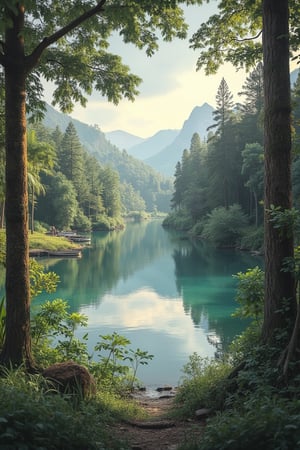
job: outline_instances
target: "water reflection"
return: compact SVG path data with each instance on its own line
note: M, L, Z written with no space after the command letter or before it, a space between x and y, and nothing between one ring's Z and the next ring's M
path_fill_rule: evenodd
M88 316L88 330L79 331L78 336L88 331L90 351L98 340L98 336L115 331L128 337L132 343L132 348L143 348L156 356L149 365L141 368L138 375L145 384L177 383L181 374L181 368L187 361L190 354L195 351L204 356L212 356L216 353L215 341L225 347L237 333L243 330L245 324L230 316L236 306L234 299L235 282L231 275L260 263L259 259L252 258L248 255L232 251L218 251L205 243L186 240L181 234L164 230L159 222L129 224L124 231L106 233L94 233L91 248L84 249L82 259L44 260L44 264L59 275L61 281L55 294L42 295L33 302L38 303L51 298L62 298L69 302L71 310L82 312Z

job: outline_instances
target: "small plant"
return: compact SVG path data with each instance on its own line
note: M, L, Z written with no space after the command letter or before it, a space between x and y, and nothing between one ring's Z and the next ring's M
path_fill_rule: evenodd
M138 348L137 350L128 349L128 345L131 343L129 339L114 332L110 335L101 335L99 336L102 340L94 347L95 351L102 352L97 355L100 361L99 365L96 369L100 370L101 376L108 380L112 384L116 383L117 379L122 381L127 385L127 389L133 390L134 386L137 381L136 376L139 365L147 365L149 360L151 360L154 356ZM129 361L131 367L126 366L126 361Z
M136 381L136 376L138 368L141 365L147 365L149 360L153 359L154 355L148 353L148 351L142 351L141 349L137 348L135 351L131 349L128 350L126 358L124 359L129 361L131 365L132 371L132 373L130 385L130 390L133 390L135 381Z
M86 344L87 334L83 335L83 342L75 337L75 331L78 326L87 326L87 318L83 314L75 313L68 313L68 303L60 299L56 299L52 301L47 301L40 306L40 311L33 316L31 327L35 354L41 356L46 347L52 346L56 355L57 361L69 359L82 363L86 362L90 359L87 350Z

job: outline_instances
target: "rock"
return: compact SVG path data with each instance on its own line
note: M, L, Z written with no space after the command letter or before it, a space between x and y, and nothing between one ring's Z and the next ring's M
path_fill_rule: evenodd
M204 408L197 410L195 413L196 417L200 419L205 418L211 413L211 410L206 408Z
M164 399L174 398L175 394L169 393L171 394L160 395L158 398L159 400Z
M42 376L52 383L50 384L59 392L67 394L77 395L84 398L95 394L95 382L93 377L85 367L69 360L68 362L58 363L48 367L42 372Z
M158 392L168 391L172 391L173 389L173 387L171 386L162 386L164 387L159 387L155 390Z

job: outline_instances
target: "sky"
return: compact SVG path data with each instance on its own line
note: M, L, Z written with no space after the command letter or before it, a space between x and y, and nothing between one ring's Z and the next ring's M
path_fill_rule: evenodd
M216 75L205 76L204 70L196 71L197 51L190 49L188 40L192 35L217 9L218 0L212 0L208 5L184 7L186 20L189 25L188 38L184 40L176 39L169 43L161 42L160 48L156 54L149 59L142 50L136 49L133 45L124 43L116 37L111 41L111 52L122 56L123 62L129 66L132 72L144 80L138 88L140 93L133 103L124 98L117 106L110 103L98 93L94 92L89 98L86 108L76 105L70 115L74 118L90 125L96 125L104 132L122 130L145 139L164 129L181 129L184 122L189 116L195 106L200 106L206 102L215 107L215 99L218 87L223 77L224 77L234 97L234 101L242 101L238 94L248 75L242 70L238 71L229 63L221 67ZM51 103L48 89L45 98L47 102Z

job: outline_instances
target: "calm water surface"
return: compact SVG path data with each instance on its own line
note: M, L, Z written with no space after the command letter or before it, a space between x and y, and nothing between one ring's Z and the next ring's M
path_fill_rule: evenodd
M78 311L88 316L88 328L77 332L79 336L89 332L89 348L91 352L95 343L99 341L99 334L109 334L115 331L131 340L131 348L146 350L155 356L148 366L139 367L137 376L146 386L155 386L165 384L176 385L180 380L183 365L188 362L188 358L194 351L203 356L214 357L217 347L211 343L213 339L225 346L244 329L245 323L230 316L238 304L234 301L235 283L232 274L261 264L261 260L244 253L228 250L217 250L203 242L186 240L181 234L164 230L158 221L129 224L124 231L93 234L91 247L84 250L82 259L48 259L44 264L59 275L61 281L55 294L41 297L33 302L40 302L50 298L61 298L68 301L72 311Z

